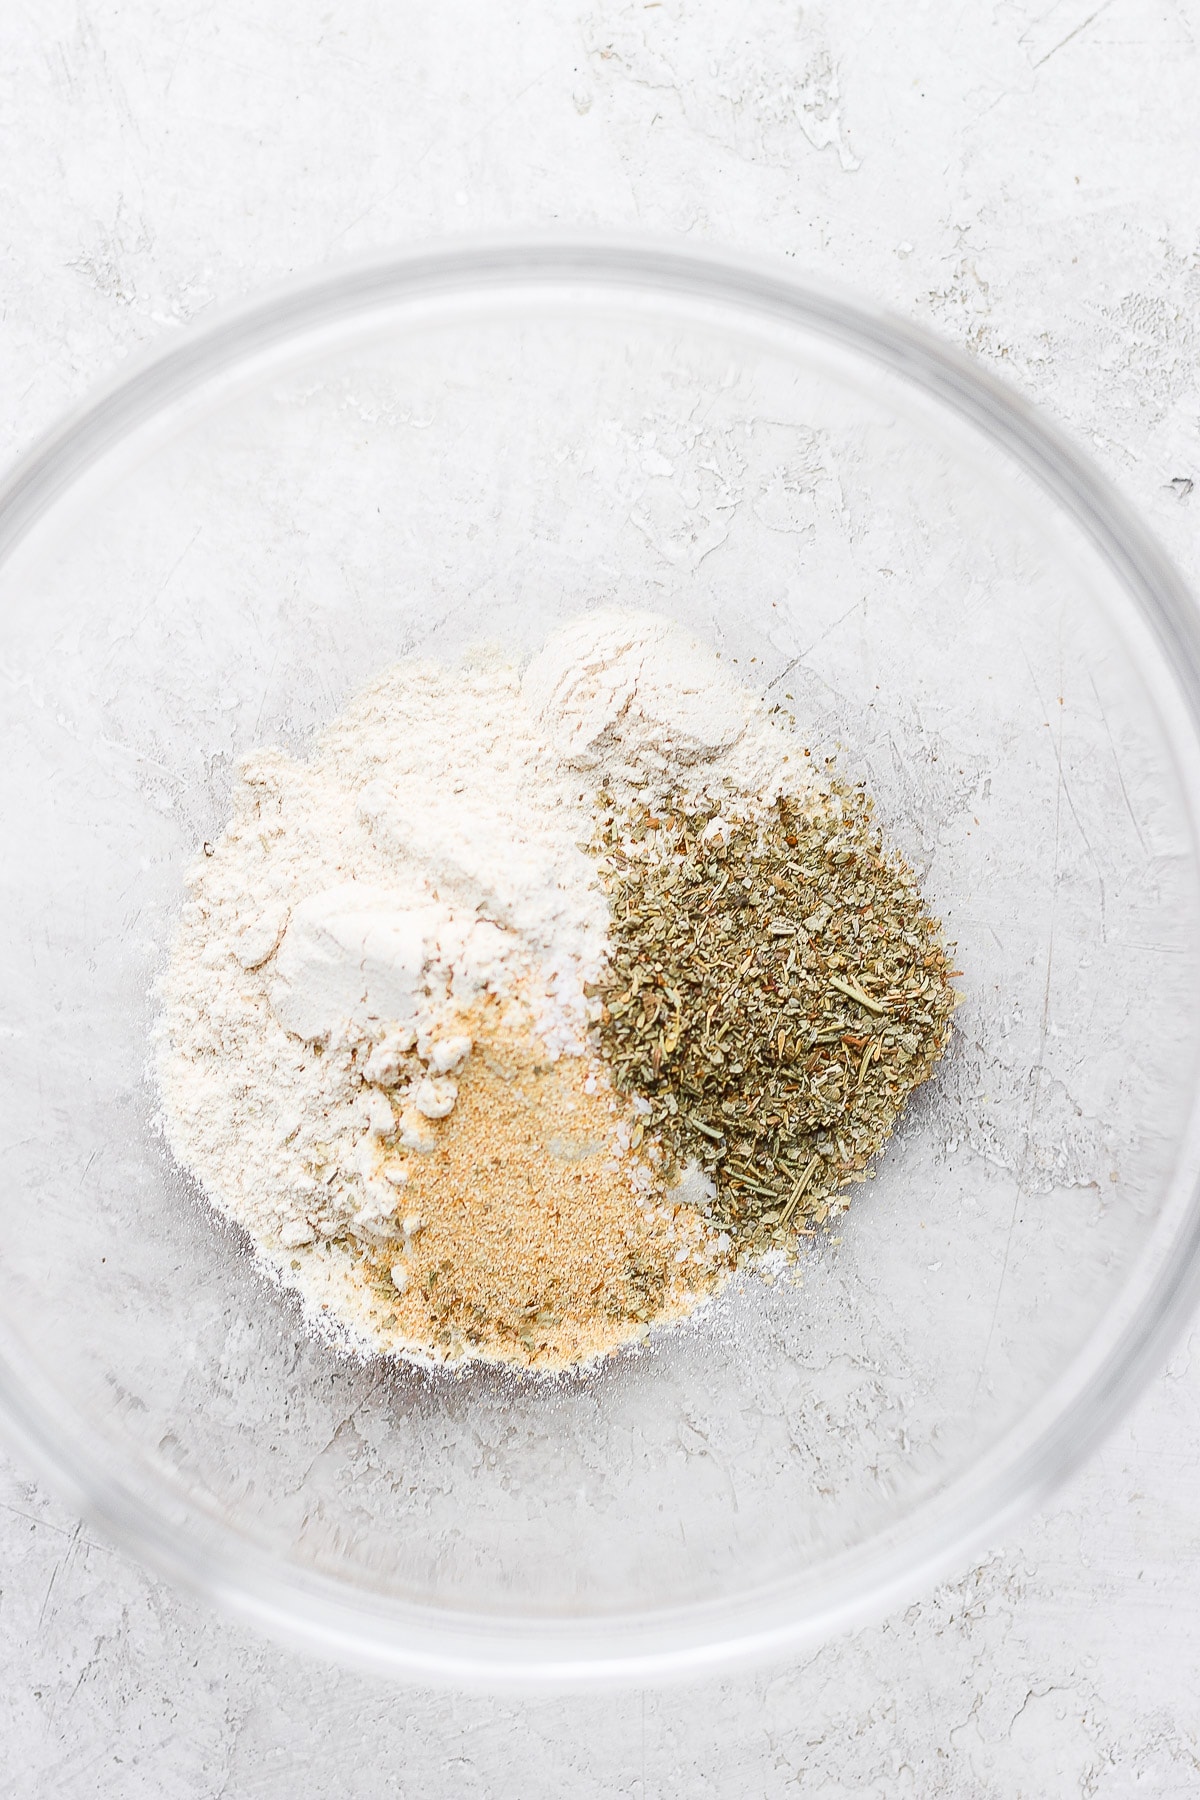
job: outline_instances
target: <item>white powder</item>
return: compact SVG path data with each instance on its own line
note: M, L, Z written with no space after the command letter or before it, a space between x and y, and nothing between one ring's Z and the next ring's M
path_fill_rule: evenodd
M564 767L606 777L609 791L622 798L633 789L651 804L671 793L695 802L770 798L784 786L804 786L804 777L795 771L796 744L787 727L725 669L711 650L674 622L655 615L613 609L587 614L555 634L528 666L521 685L527 703Z
M597 783L654 798L671 790L718 803L771 797L782 785L799 786L794 739L688 632L652 614L593 612L552 637L521 678L497 659L458 669L408 661L379 677L320 738L307 762L265 750L244 763L225 835L189 873L190 892L164 984L157 1060L169 1143L217 1206L242 1223L269 1264L366 1347L372 1335L356 1303L347 1237L376 1246L413 1235L421 1221L396 1222L400 1191L374 1173L382 1141L416 1155L432 1146L430 1122L453 1112L456 1071L472 1051L456 1024L459 1009L484 992L526 994L550 1056L582 1053L589 1016L583 986L600 972L605 950L606 906L587 852Z

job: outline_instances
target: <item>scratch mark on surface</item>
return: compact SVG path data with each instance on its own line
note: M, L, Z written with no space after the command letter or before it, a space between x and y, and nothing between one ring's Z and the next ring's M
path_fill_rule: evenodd
M328 241L329 248L344 238L369 216L388 204L403 186L414 179L435 149L443 152L447 149L444 131L439 133L428 144L412 164L406 167L402 176L380 196L372 200L345 225L336 231ZM467 137L461 140L454 148L461 152L471 145L552 72L557 64L549 64L491 114Z
M1093 675L1089 672L1089 678L1112 754L1114 769L1125 807L1143 853L1148 855L1148 848L1138 819L1131 802L1125 783L1110 726L1106 708L1101 700Z
M808 645L788 662L780 672L768 683L765 691L769 692L791 673L798 666L804 663L806 658L851 616L865 605L865 598L861 598L849 607Z
M280 647L276 646L269 669L263 682L262 695L254 729L254 739L257 741L272 682L278 662L280 653Z
M73 1702L84 1680L100 1663L102 1649L107 1640L102 1633L94 1639L93 1651L91 1656L81 1669L76 1681L63 1704L62 1711L67 1710Z
M977 125L993 111L998 105L1018 91L1015 86L1009 86L1002 89L975 117L971 122L972 127Z
M558 63L550 63L491 114L467 137L461 141L459 148L464 149L475 141L517 105L530 91L541 83L556 67ZM432 142L420 160L423 161L435 146Z
M42 1629L56 1582L60 1574L68 1565L80 1536L83 1524L78 1521L68 1534L68 1544L62 1556L55 1565L50 1578L38 1617L38 1631Z
M215 0L211 5L189 15L185 29L181 39L163 91L164 100L169 96L173 81L185 54L198 17L202 16L207 24L215 10Z
M1026 1177L1045 1076L1045 1052L1048 1034L1056 924L1061 846L1062 802L1064 795L1061 755L1057 755L1058 777L1055 802L1054 851L1045 971L1037 1058L1034 1070L1034 1083L1026 1126L1024 1169L1017 1177L999 1277L988 1331L973 1392L973 1398L978 1395L986 1370L996 1331L1003 1292L1006 1284L1019 1209L1026 1192ZM1037 684L1030 667L1030 677L1037 694Z
M1058 711L1057 728L1050 733L1051 750L1056 762L1059 786L1058 802L1065 798L1073 822L1095 871L1099 894L1100 912L1101 940L1107 943L1106 912L1106 887L1103 873L1088 834L1079 816L1063 766L1062 746L1063 710L1061 704ZM1022 652L1034 692L1044 712L1050 712L1043 699L1032 664L1022 647ZM1058 877L1058 861L1056 853L1055 870L1055 885Z
M1032 65L1035 70L1041 67L1060 50L1086 30L1111 6L1114 0L1105 0L1103 4L1071 31Z
M74 1528L60 1526L47 1519L40 1519L34 1515L29 1514L9 1502L0 1502L0 1509L10 1513L29 1522L36 1527L54 1532L64 1537L70 1537Z
M160 584L128 631L115 639L105 660L104 667L108 667L116 653L119 646L132 641L155 608L179 568L194 546L204 527L198 526L189 540L177 557Z

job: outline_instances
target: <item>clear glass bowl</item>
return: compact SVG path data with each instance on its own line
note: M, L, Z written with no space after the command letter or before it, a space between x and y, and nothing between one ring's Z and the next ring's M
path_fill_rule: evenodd
M177 341L77 415L22 463L0 496L4 1001L0 1037L6 1203L0 1221L0 1402L14 1435L71 1502L159 1570L295 1639L399 1673L491 1680L639 1680L810 1640L893 1603L998 1531L1080 1458L1151 1367L1196 1288L1200 907L1197 628L1180 584L1104 481L1020 401L918 330L774 270L655 246L561 240L453 245L317 278ZM486 639L521 657L570 614L615 601L683 619L796 716L807 743L868 784L957 943L965 1001L952 1054L830 1240L813 1243L795 1279L740 1281L694 1323L559 1384L356 1363L304 1337L296 1313L164 1153L146 1064L154 991L189 860L222 826L238 757L264 743L298 748L379 668L415 650L445 660Z

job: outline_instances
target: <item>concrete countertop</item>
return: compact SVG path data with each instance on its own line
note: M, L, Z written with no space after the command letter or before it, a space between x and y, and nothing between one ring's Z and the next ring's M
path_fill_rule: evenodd
M1200 167L1194 128L1200 24L1184 0L1030 0L734 6L727 0L454 0L442 7L314 0L41 0L0 17L1 167L0 455L7 462L129 352L290 271L417 237L502 225L593 223L660 231L755 250L837 277L966 347L1061 421L1121 486L1193 581L1200 582ZM94 1537L14 1463L0 1461L0 1796L62 1800L324 1800L330 1795L579 1800L809 1794L831 1799L1189 1796L1200 1794L1200 1329L1194 1329L1137 1408L1050 1509L909 1609L787 1665L662 1692L530 1700L407 1690L291 1655L176 1595Z

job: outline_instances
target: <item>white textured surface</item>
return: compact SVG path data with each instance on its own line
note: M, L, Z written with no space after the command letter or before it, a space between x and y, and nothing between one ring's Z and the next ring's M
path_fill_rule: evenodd
M1200 391L1197 386L1200 182L1193 121L1200 60L1191 8L1142 0L820 7L718 0L399 7L370 0L193 4L46 0L0 17L0 148L6 190L0 355L0 454L13 455L127 351L222 300L329 257L445 230L552 220L640 225L764 250L840 276L968 346L1060 417L1123 485L1194 580L1200 577ZM1193 1675L1200 1646L1200 1331L1054 1508L935 1596L788 1667L660 1694L528 1702L408 1692L290 1657L177 1598L103 1546L6 1464L0 1478L0 1795L65 1797L420 1796L784 1796L1190 1796L1200 1792L1200 1711Z

